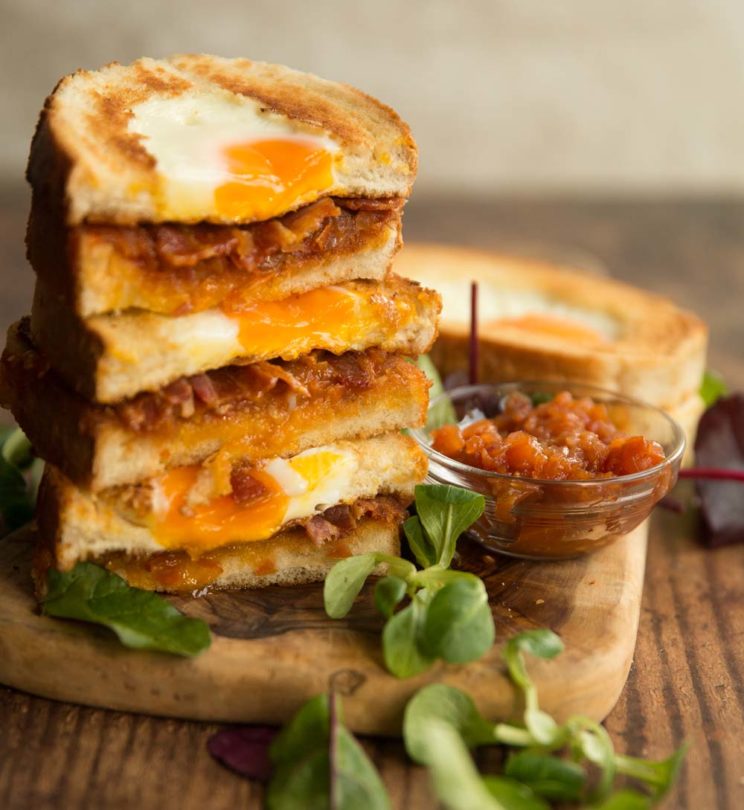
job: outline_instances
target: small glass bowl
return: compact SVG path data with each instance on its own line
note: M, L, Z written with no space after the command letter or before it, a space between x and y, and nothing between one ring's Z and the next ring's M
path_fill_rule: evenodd
M567 389L574 397L588 396L607 405L611 420L625 433L644 436L661 444L667 456L662 463L642 472L609 478L586 480L546 480L530 479L484 470L454 460L432 448L429 432L424 429L410 431L429 457L428 482L460 486L484 494L486 502L485 512L469 531L488 549L511 556L534 559L562 559L586 554L607 545L634 529L647 518L653 507L675 483L685 448L684 433L677 423L661 410L615 393L585 385L563 382L530 381L458 387L433 399L429 411L449 397L459 420L477 407L487 418L499 414L505 395L516 391L531 396L552 396Z

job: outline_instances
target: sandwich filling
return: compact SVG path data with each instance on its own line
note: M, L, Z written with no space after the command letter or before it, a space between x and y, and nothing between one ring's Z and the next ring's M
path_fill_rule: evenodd
M28 232L29 257L39 274L51 288L65 296L82 317L135 307L164 314L179 315L219 306L223 301L248 293L256 300L280 299L302 287L316 286L317 273L322 281L346 278L345 264L354 259L357 277L381 278L399 245L402 199L336 199L327 197L279 218L243 226L162 224L131 226L81 225L70 229L42 203L34 200ZM68 255L69 272L60 272L59 255ZM359 260L369 263L359 267Z
M195 557L224 545L265 540L283 529L306 523L329 508L388 493L408 493L427 467L423 456L408 437L390 434L373 439L332 444L309 449L287 458L277 457L251 463L237 457L227 448L200 465L176 467L142 484L117 487L101 493L100 501L131 523L146 528L156 545L166 549L185 550Z

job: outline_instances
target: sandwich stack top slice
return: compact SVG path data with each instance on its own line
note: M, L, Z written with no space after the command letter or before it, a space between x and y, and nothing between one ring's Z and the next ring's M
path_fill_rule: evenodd
M48 466L40 492L38 572L92 558L140 586L168 591L316 580L340 557L369 550L394 551L405 509L427 469L422 452L400 429L423 423L429 382L408 358L426 351L434 340L441 302L437 294L389 272L401 239L401 213L416 174L416 148L407 127L392 110L352 88L277 66L201 55L139 61L63 78L45 104L33 142L27 175L33 190L26 250L38 278L31 317L12 326L0 366L0 399L9 406Z
M416 174L417 150L409 129L392 109L353 88L283 67L242 59L227 59L205 55L180 55L161 60L141 59L130 65L112 64L97 71L80 71L62 79L46 102L32 144L27 176L35 194L62 208L67 225L86 223L134 225L144 222L243 224L272 219L326 196L379 199L408 197Z

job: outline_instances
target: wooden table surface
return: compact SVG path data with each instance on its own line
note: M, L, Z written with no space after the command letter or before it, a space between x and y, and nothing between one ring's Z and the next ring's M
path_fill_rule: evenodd
M695 518L657 510L652 526L642 614L634 665L622 697L606 724L620 751L659 758L687 739L692 745L677 788L665 807L695 810L744 807L744 545L708 552L697 544ZM666 294L698 312L711 325L711 365L725 374L731 386L744 389L744 201L711 199L697 201L634 199L614 200L557 198L548 200L413 200L406 215L406 238L467 244L575 258L584 265L602 265L617 277ZM56 808L223 809L260 807L261 788L222 769L206 752L206 742L217 726L145 717L54 703L0 687L0 808ZM0 242L3 260L0 312L1 329L29 308L32 275L23 260L22 236L27 207L26 193L19 189L0 190ZM407 763L400 741L365 740L365 745L382 773L396 810L416 810L435 806L425 772ZM479 753L481 767L487 767L499 756L497 750Z

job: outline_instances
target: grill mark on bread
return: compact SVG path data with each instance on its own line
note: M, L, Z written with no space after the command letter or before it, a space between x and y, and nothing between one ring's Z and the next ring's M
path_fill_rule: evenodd
M269 112L285 116L320 131L316 134L330 133L341 141L353 143L365 143L364 130L353 122L353 118L340 119L337 110L319 93L305 88L302 92L286 78L284 82L276 82L270 91L266 86L266 74L256 78L247 73L240 76L221 73L212 63L197 56L186 56L173 61L179 68L203 78L232 93L256 100L263 106L261 113ZM239 59L234 61L234 66L247 71L255 66L251 60ZM273 73L269 68L266 73Z
M339 195L409 196L417 165L417 150L409 128L392 109L352 87L280 66L245 60L202 55L176 55L160 60L144 58L127 65L113 63L94 71L79 71L61 79L47 100L33 140L27 173L35 194L65 201L65 218L68 223L97 222L124 224L166 221L169 213L161 207L158 175L136 134L127 132L128 114L132 107L145 100L168 98L188 93L225 97L231 95L237 103L248 97L262 114L281 116L296 125L296 130L331 136L341 148L337 168L337 188ZM188 221L203 219L230 224L232 220L204 204ZM116 100L114 117L104 115L96 94L104 94Z
M165 73L162 68L148 69L140 63L135 63L132 67L136 85L114 95L96 90L91 90L91 95L95 101L94 110L87 115L89 124L98 137L103 137L114 150L146 170L153 170L156 165L156 159L143 147L140 134L128 132L129 122L133 116L132 108L155 94L176 97L192 87L192 83L174 75Z

